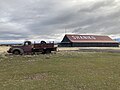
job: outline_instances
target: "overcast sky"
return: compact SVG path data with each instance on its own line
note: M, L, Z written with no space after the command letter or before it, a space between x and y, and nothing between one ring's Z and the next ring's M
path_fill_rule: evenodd
M120 35L120 0L0 0L0 41L4 41L6 40L10 41L15 40L50 40L61 41L65 33L88 34L93 34L108 35L113 37L119 37Z

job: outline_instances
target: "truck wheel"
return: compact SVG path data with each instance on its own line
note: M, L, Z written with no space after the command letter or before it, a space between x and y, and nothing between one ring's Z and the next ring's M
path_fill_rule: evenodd
M46 49L46 54L52 53L50 52L52 51L48 49L47 51Z
M45 54L47 52L44 50L43 49L42 54Z
M15 55L20 55L20 51L18 50L14 50L13 53Z

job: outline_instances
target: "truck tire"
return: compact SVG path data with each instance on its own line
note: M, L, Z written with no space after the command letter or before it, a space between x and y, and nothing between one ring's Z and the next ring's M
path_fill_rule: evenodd
M13 53L15 55L20 55L20 51L18 50L14 50Z
M48 49L46 50L46 54L48 54L52 52L50 51L52 50Z
M42 54L50 54L51 52L51 50L50 49L46 49L44 50L43 50Z

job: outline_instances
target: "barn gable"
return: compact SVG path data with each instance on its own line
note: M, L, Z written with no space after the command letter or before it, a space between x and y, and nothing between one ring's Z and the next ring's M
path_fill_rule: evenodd
M66 42L67 43L71 42L69 38L68 38L66 34L61 42L64 43Z

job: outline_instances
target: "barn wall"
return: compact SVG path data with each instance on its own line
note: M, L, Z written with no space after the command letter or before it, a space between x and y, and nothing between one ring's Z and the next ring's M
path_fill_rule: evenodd
M59 45L57 46L62 47L72 47L72 43L59 43Z
M119 47L119 44L117 43L101 43L97 42L99 43L72 43L72 47Z
M59 46L62 47L119 47L119 44L117 43L60 43Z

